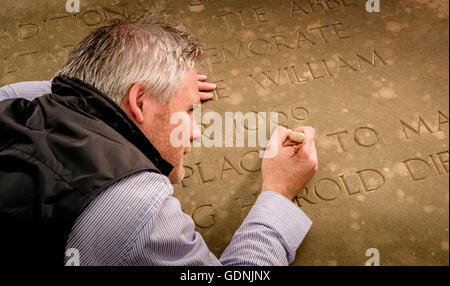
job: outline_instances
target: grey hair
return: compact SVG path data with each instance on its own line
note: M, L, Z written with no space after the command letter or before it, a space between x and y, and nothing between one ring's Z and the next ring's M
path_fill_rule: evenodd
M138 82L143 82L150 93L161 103L168 103L177 91L182 77L184 73L194 68L196 64L203 56L203 48L199 41L183 26L166 22L162 17L152 16L145 16L113 21L104 26L98 28L85 37L70 53L67 61L57 74L81 80L93 86L102 92L119 105L123 97L127 94L132 85Z

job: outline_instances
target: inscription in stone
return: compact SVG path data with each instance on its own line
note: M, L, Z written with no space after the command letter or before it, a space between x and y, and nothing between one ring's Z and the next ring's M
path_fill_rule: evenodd
M449 265L449 163L448 2L440 0L430 2L413 0L383 1L380 13L367 13L365 0L180 0L124 1L82 0L77 11L76 1L31 1L28 7L15 1L5 0L0 15L0 85L27 80L47 80L52 78L71 50L88 32L112 19L121 19L139 12L159 12L172 20L186 25L204 42L206 57L197 70L208 75L208 80L217 84L213 99L202 106L202 112L251 112L259 121L233 121L233 129L243 130L245 136L262 128L258 112L277 112L280 125L292 128L308 125L315 127L319 166L318 173L293 201L312 219L313 225L297 254L294 265ZM174 193L213 253L219 257L257 199L262 187L260 148L248 146L240 148L194 148L185 163L185 179L174 187ZM201 126L205 137L211 140L219 135L206 133L211 124L205 123Z

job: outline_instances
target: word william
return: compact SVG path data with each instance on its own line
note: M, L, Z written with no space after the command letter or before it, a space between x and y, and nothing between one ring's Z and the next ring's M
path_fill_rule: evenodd
M387 61L381 57L380 53L374 48L372 48L372 56L368 58L357 52L353 53L353 61L349 58L345 58L340 55L338 55L332 59L323 59L319 62L307 62L300 67L293 64L286 66L277 68L276 70L268 70L254 74L252 73L247 76L259 87L265 90L269 87L278 87L281 85L300 85L315 80L327 78L332 78L341 76L341 74L350 72L360 72L364 71L366 67L376 68L378 66L384 66L389 65Z

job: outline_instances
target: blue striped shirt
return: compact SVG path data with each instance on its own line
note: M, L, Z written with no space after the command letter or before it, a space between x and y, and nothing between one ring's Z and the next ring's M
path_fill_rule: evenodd
M304 212L293 203L278 193L267 191L261 193L244 221L219 259L209 250L201 235L195 231L195 225L191 217L182 212L179 201L173 196L173 188L166 176L150 172L138 172L120 180L96 197L80 215L72 229L66 247L77 249L79 253L80 265L133 266L161 265L165 266L226 265L287 265L293 262L297 249L310 229L312 222ZM50 81L17 83L0 88L0 100L21 97L31 100L36 97L50 92Z

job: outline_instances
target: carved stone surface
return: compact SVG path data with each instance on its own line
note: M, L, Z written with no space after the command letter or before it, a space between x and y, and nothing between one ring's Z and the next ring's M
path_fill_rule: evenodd
M202 106L203 111L279 112L280 122L292 128L306 125L316 127L319 170L312 182L299 194L295 201L313 221L313 226L298 251L294 265L363 265L372 257L365 254L368 249L377 248L381 265L449 265L449 149L448 138L449 90L448 1L424 1L414 0L388 1L380 0L380 12L367 13L366 1L356 0L219 0L149 1L127 0L82 0L79 13L66 13L64 1L3 0L0 15L0 85L20 81L50 79L64 61L69 50L88 32L111 18L120 18L144 9L152 10L159 9L174 21L185 23L206 44L207 58L198 69L219 85L214 99ZM210 249L219 257L259 195L261 186L260 161L257 148L202 148L193 149L185 164L186 176L182 183L173 186L184 211L191 216Z

